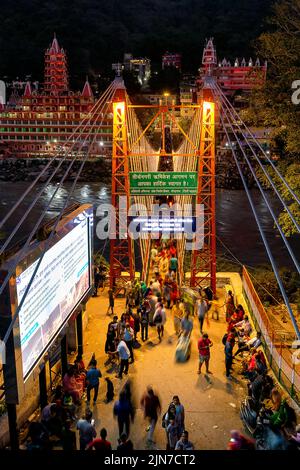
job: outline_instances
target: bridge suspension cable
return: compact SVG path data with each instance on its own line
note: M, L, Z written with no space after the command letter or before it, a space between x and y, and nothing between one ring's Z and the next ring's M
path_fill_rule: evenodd
M72 133L68 138L65 145L71 142L71 147L62 152L60 151L56 151L54 156L46 165L41 171L36 178L28 187L10 210L4 217L0 222L0 228L2 228L9 218L13 215L15 211L20 205L28 194L30 194L33 189L39 181L40 179L54 162L59 161L58 165L50 176L47 180L43 185L43 190L38 193L31 205L33 207L41 195L44 190L50 182L76 145L79 140L80 146L79 151L81 150L86 140L80 143L80 137L81 135L90 123L91 119L97 116L99 107L102 101L110 88L114 86L112 81L112 83L105 91L89 112L77 126Z
M129 170L133 172L156 172L158 167L159 157L158 151L155 151L149 142L146 136L146 131L150 127L149 125L143 130L133 107L131 107L131 102L128 95L126 94L127 113L128 125L129 166ZM140 249L143 268L142 275L143 280L145 281L150 256L151 234L149 233L140 233ZM145 196L138 196L134 195L133 197L136 211L141 216L147 216L152 213L152 198Z
M200 149L201 123L202 111L200 107L196 108L188 134L189 139L184 139L182 143L174 153L174 171L179 172L184 172L189 171L193 172L197 170L198 155L196 149ZM180 279L182 283L184 279L184 264L186 249L186 237L182 236L177 242L178 250L178 258L181 259L180 268ZM181 207L182 208L191 206L193 198L193 196L181 195L177 196L177 200Z
M40 266L46 252L49 247L50 243L54 236L57 227L72 196L81 173L90 153L90 151L97 137L97 133L95 133L89 146L89 148L83 160L66 199L59 213L47 239L44 246L28 284L24 292L3 339L5 344L8 340L9 336L20 311ZM12 267L6 276L0 288L0 295L2 294L11 276L14 274L16 267L24 255L27 248L36 231L39 226L42 219L48 209L48 205L29 236L24 246L20 251L14 262ZM111 87L110 85L108 95L105 91L105 101L100 98L99 102L100 106L98 112L106 110L102 114L102 120L100 124L94 124L87 135L88 138L91 134L94 126L100 127L103 122L105 114L110 105L110 101L114 95L117 86L113 83ZM69 170L67 170L61 181L62 184Z
M225 110L224 114L231 131L234 136L236 141L247 164L253 176L259 190L264 200L274 222L287 249L299 274L300 274L300 267L298 262L288 241L276 217L272 208L269 203L268 199L262 186L259 180L256 175L256 173L251 164L241 143L235 130L234 129L232 124L226 111Z
M281 278L274 258L270 248L262 226L248 187L244 176L241 167L238 157L234 148L231 146L232 153L247 196L262 239L271 264L274 273L283 298L285 304L292 322L294 329L298 339L300 339L300 333L298 325L293 313L288 297ZM227 137L228 141L230 141L229 134L224 121L222 114L222 106L218 105L218 90L213 86L212 91L216 103L219 108L220 112L220 117L221 123Z
M271 176L266 170L262 163L257 156L255 151L252 146L251 143L242 128L243 127L251 137L263 154L265 158L272 167L284 186L293 199L300 205L300 200L273 162L257 140L253 134L247 126L241 119L238 113L223 92L219 85L215 83L215 89L222 101L222 105L226 107L232 118L232 122L238 127L244 139L248 144L251 150L253 155L261 167L266 177L279 198L287 211L291 219L299 232L300 230L300 226L294 218L288 207L285 204L273 181ZM241 124L240 126L239 121Z
M16 225L5 242L0 249L0 256L5 250L14 237L25 220L34 207L45 190L63 163L72 152L80 138L89 124L90 124L91 118L95 118L114 86L111 84L107 90L103 94L97 102L90 113L89 117L84 119L82 122L82 127L78 126L80 132L76 139L72 144L71 148L66 151L64 156L60 161L58 166L54 170L37 194ZM56 187L50 199L46 208L42 214L43 218L50 206L55 196L61 187L62 184L77 159L80 158L80 151L86 143L89 138L91 131L98 126L96 122L91 126L90 131L80 143L79 147L76 152L75 158L72 159L66 171L64 176ZM24 198L28 193L28 188L22 195L9 213L0 223L0 227L4 225L4 224L24 199ZM40 217L38 224L43 220ZM34 188L30 185L30 191ZM88 122L84 122L88 119Z

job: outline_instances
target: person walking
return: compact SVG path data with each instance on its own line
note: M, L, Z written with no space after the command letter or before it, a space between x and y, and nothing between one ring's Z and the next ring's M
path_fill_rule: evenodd
M199 359L199 363L198 374L201 374L201 370L203 363L205 363L206 369L206 373L211 374L209 370L210 353L210 349L213 345L212 341L209 338L207 333L204 333L198 342Z
M167 274L163 283L163 294L164 300L167 304L167 308L169 309L171 304L171 291L172 287L171 286L171 281L168 275Z
M174 404L175 403L170 403L170 404L167 411L163 416L162 421L162 427L165 428L167 444L166 446L166 450L170 450L170 442L168 430L168 427L173 419L175 424L176 422L176 408ZM178 433L176 434L176 438L175 445L178 439ZM172 429L171 434L173 434L174 428L173 426ZM176 430L178 431L178 427L176 423Z
M225 351L225 360L226 376L227 378L231 378L231 371L233 359L233 355L234 337L232 340L232 334L229 334L227 337L225 344L224 353Z
M176 303L173 305L171 313L172 313L174 320L174 327L176 335L180 335L179 334L181 330L181 321L184 315L184 312L182 308L181 309L181 304L180 299L176 299Z
M93 441L93 440L96 436L96 431L93 423L92 422L92 411L88 409L86 412L85 417L82 418L78 420L76 428L79 432L80 448L80 450L85 450L89 443Z
M155 263L155 260L158 254L158 250L154 247L151 249L150 256L151 263L151 267L152 271Z
M166 252L162 252L160 261L159 266L159 272L160 272L163 279L164 280L169 271L169 260Z
M150 308L149 313L149 323L152 324L153 322L153 318L155 313L156 307L157 302L158 304L158 297L155 295L149 294L147 298L149 307L147 306L146 305L147 309Z
M178 435L179 429L175 419L175 417L171 417L170 421L167 427L166 428L167 439L168 441L167 450L174 450L177 442L178 440Z
M115 330L113 325L111 323L108 328L105 345L105 353L108 354L111 352L115 351L116 347L116 330ZM109 357L109 362L111 359L111 357Z
M169 262L169 269L171 273L173 271L176 275L178 264L178 259L174 256L172 256Z
M140 319L141 327L141 337L143 342L147 340L148 340L148 334L149 316L149 312L145 309L147 308L143 306L141 310L141 321Z
M99 434L100 434L100 438L96 438L88 445L87 450L91 450L93 449L99 452L100 451L104 454L110 453L112 450L111 443L106 439L107 437L107 432L105 428L102 428Z
M181 329L182 333L184 336L188 336L190 335L193 328L193 321L190 319L189 312L186 312L182 320L181 321Z
M226 308L226 320L229 324L230 319L233 314L235 310L234 296L231 290L229 290L226 296L225 304Z
M126 323L124 333L124 340L130 352L130 360L132 364L134 362L133 347L134 330L131 328L129 323Z
M123 338L123 336L122 335L116 351L118 352L120 361L120 369L119 373L116 377L122 379L123 373L123 371L126 376L128 373L130 352Z
M161 337L163 337L164 331L164 325L166 322L166 315L165 310L163 307L163 303L161 302L159 302L153 317L153 323L156 324L159 341L161 341Z
M134 417L134 411L131 402L128 398L125 391L123 389L120 393L118 402L116 400L113 410L113 416L118 418L119 438L123 433L125 425L125 431L128 438L130 431L130 419L133 423Z
M181 403L179 398L176 394L174 397L173 395L172 403L174 404L176 413L175 414L175 418L176 424L178 428L178 440L185 428L185 412L184 407Z
M154 296L159 297L161 296L161 285L158 279L157 279L150 283L150 287L152 292Z
M138 312L132 314L134 321L134 341L136 344L137 340L137 335L140 331L140 317Z
M107 312L107 315L114 315L114 294L113 289L109 289L108 293L109 299L109 304Z
M98 289L100 281L100 275L99 268L96 266L94 266L94 290L93 297L97 297L98 293Z
M148 431L147 440L148 443L154 443L153 439L153 435L158 418L158 415L161 414L161 405L158 396L154 394L152 387L148 386L147 390L142 397L141 401L141 405L144 412L144 417L149 420L150 424L146 431Z
M203 325L206 313L207 313L208 309L208 305L206 300L202 297L196 301L196 313L198 317L200 326L200 332L202 336L203 330Z
M89 406L90 400L91 390L94 390L94 398L93 403L95 406L97 399L99 387L99 380L102 376L101 372L100 371L97 367L97 361L94 359L91 363L86 375L87 393L87 403Z

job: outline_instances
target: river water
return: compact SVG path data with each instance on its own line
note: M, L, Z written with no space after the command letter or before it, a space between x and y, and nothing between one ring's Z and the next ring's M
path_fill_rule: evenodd
M224 254L226 251L223 244L232 251L235 256L240 262L250 266L255 266L269 262L254 218L250 208L246 194L241 190L217 190L216 207L217 220L218 252ZM287 250L274 227L274 223L258 190L252 190L251 193L265 233L274 256L279 266L293 267L292 262L289 257ZM93 204L95 208L101 204L110 202L110 185L86 182L78 185L71 200L72 202L89 203ZM28 186L29 182L0 182L0 220L8 212L10 208L20 197ZM30 232L41 213L45 209L50 198L56 188L56 184L49 184L46 189L27 218L14 241L15 242L24 237ZM21 204L13 216L7 222L5 227L1 229L0 236L2 243L22 216L42 186L36 186ZM66 183L57 193L45 215L45 222L57 215L64 202L72 183ZM108 243L104 246L104 242L99 240L95 237L94 245L96 250L104 250L104 255L108 258ZM292 247L298 258L300 251L300 236L294 236L290 241ZM272 207L276 214L280 213L281 205L279 201L272 200ZM96 224L99 219L96 215Z

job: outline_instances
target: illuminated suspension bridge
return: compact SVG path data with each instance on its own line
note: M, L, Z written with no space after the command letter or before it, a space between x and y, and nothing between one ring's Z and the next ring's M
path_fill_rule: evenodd
M109 226L110 238L110 286L116 289L124 288L126 282L136 278L135 253L137 246L129 232L129 220L128 209L134 203L139 216L146 218L152 215L153 205L157 201L176 211L176 205L193 207L191 217L195 216L196 207L202 204L203 212L202 224L199 229L203 236L202 245L191 251L189 271L185 273L186 246L187 240L184 233L177 234L178 282L180 286L189 285L193 288L209 285L215 295L216 291L216 239L215 180L216 176L215 165L216 128L222 128L230 145L233 157L242 181L267 254L278 284L297 339L300 339L299 328L273 254L269 245L242 170L242 163L246 163L255 181L276 228L285 245L296 270L300 275L300 268L295 254L280 226L270 204L271 195L277 198L298 232L300 228L289 208L287 198L292 199L299 205L299 199L269 156L257 141L230 102L213 74L215 60L213 45L204 57L203 62L207 72L203 82L202 97L197 104L185 106L194 110L192 122L187 132L182 129L175 112L184 106L168 103L157 105L136 105L132 103L126 91L122 78L117 77L102 95L74 132L64 150L59 150L46 166L52 172L22 215L0 249L3 262L1 273L0 298L4 299L10 289L15 288L19 267L43 227L46 214L76 161L80 161L80 167L73 181L72 186L54 223L46 233L42 234L43 245L32 266L28 280L22 294L6 316L2 329L3 342L10 348L13 329L19 320L19 314L26 302L43 261L49 249L55 244L59 227L68 210L72 196L97 134L107 113L113 112L113 128L111 186L111 202L116 214L115 223ZM27 238L10 263L6 264L7 252L14 240L21 232L24 222L49 184L54 178L62 164L69 161L65 172ZM150 254L154 241L152 231L145 231L138 239L142 265L141 279L150 280ZM0 229L4 227L8 219L13 218L16 210L33 190L45 173L44 168L21 197L0 222ZM153 174L168 177L159 181L167 181L173 172L175 185L159 185L164 191L149 189L150 185L137 187L133 182L146 180L151 186ZM152 126L159 123L161 129L161 145L159 150L154 149L147 136ZM196 183L191 191L175 190L177 180L174 175L181 175L185 178L196 178ZM173 149L171 135L172 125L178 128L183 139L178 149ZM145 128L141 126L136 111L150 110L154 113ZM267 194L261 185L258 175L257 168L262 170L270 185L270 190ZM288 198L282 196L278 186L278 180L285 187ZM16 364L21 352L14 353L12 363ZM263 164L257 152L258 147L267 164ZM81 152L85 145L88 150Z

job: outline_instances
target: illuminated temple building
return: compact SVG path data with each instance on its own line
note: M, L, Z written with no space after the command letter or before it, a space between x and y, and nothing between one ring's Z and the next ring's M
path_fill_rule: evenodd
M59 46L58 39L54 36L52 43L45 53L44 83L42 91L32 89L30 82L27 82L23 96L12 105L8 104L0 113L0 141L3 154L8 156L25 157L50 156L57 152L61 153L73 144L74 132L83 119L87 117L96 101L89 83L87 79L81 93L70 91L66 52ZM89 148L90 156L103 155L111 145L111 115L103 117L98 115L91 119L85 129L80 131L80 141L77 139L74 149L84 153ZM94 141L92 146L90 148L90 141ZM103 120L100 129L98 124ZM84 141L87 135L89 140Z
M201 92L204 82L204 77L210 76L214 77L216 83L228 97L232 97L239 92L246 92L263 86L266 80L267 66L267 61L262 66L258 58L257 58L254 63L251 57L247 63L244 57L240 62L238 58L236 58L233 64L224 58L222 61L218 61L217 58L216 50L211 37L207 42L203 52L202 62L202 66L199 70L199 76L197 80L197 87Z

